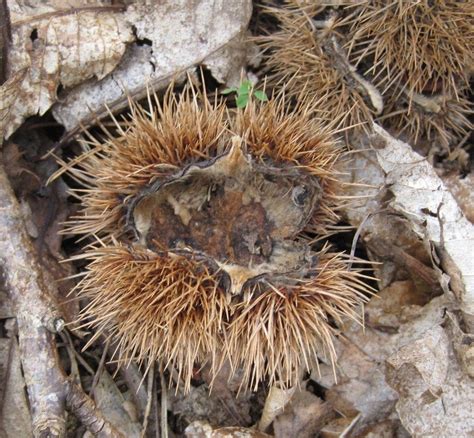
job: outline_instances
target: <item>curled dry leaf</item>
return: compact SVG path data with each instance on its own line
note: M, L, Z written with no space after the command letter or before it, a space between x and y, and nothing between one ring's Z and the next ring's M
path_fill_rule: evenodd
M266 399L264 407L258 426L258 430L264 431L268 428L278 414L282 413L286 406L290 401L294 393L295 393L296 387L294 387L287 389L282 389L276 386L272 386L270 389Z
M124 12L124 6L89 5L84 1L69 2L68 7L52 2L35 6L20 0L10 0L7 4L11 15L12 41L8 57L8 74L11 78L0 90L0 138L9 137L28 116L45 113L58 99L58 90L66 89L54 111L56 118L69 129L77 126L79 122L95 116L95 111L106 112L106 105L117 108L117 100L124 106L128 103L123 91L136 95L144 90L146 83L166 85L174 76L199 63L205 63L219 81L236 81L235 72L240 76L240 69L246 62L251 49L243 39L252 10L251 2L247 0L232 3L204 1L194 6L183 0L179 2L168 1L150 5L140 4L130 5ZM92 78L100 79L92 82L83 83ZM136 38L137 42L125 49ZM108 75L115 69L114 75Z
M259 66L261 55L257 46L249 40L251 36L249 32L243 32L232 40L220 50L209 56L205 61L205 65L210 71L215 79L219 82L227 85L236 87L240 84L242 76L242 67L247 65L254 66Z
M428 161L418 154L407 144L394 138L378 125L374 124L375 134L359 141L361 148L367 148L365 152L354 154L353 180L370 182L372 187L359 189L356 194L368 196L368 200L363 200L358 207L347 209L345 212L350 222L358 226L362 224L362 236L366 239L368 233L374 243L377 237L384 239L392 238L399 245L401 240L422 242L428 253L437 259L443 271L438 270L438 280L445 291L451 288L460 304L466 322L472 329L474 310L474 260L465 249L471 248L474 237L474 227L464 215L453 196ZM395 231L388 236L386 229ZM383 269L387 270L388 266L383 265ZM444 276L443 272L450 277Z
M130 27L118 13L118 7L98 6L91 7L84 1L69 2L67 7L42 3L35 6L21 0L11 0L7 2L10 14L12 33L12 41L8 57L8 76L13 76L20 70L26 69L26 75L11 109L9 122L6 126L5 137L10 136L26 118L32 115L45 113L57 99L58 87L71 87L93 77L101 79L113 70L124 54L127 42L133 41L133 34Z
M423 240L429 242L439 250L442 267L451 278L450 285L461 305L468 326L473 327L474 319L474 259L470 253L466 252L466 248L472 248L474 237L474 226L466 219L451 193L447 189L430 164L411 149L409 145L395 139L380 127L374 124L374 128L384 147L376 149L376 157L378 164L385 174L385 183L394 197L388 204L391 208L409 221L414 232Z
M97 385L94 389L94 398L97 406L103 413L124 436L131 438L136 438L140 437L141 428L140 424L132 420L125 408L126 406L125 399L114 381L107 371L104 370L102 373Z
M296 392L281 414L276 417L273 426L276 438L294 437L303 438L311 438L317 436L324 425L336 415L329 403L323 401L309 391L301 390Z
M135 4L128 7L122 18L136 33L137 43L130 46L122 63L113 73L103 80L85 84L72 90L54 108L54 115L69 130L87 121L91 117L108 114L105 105L115 109L123 108L129 103L123 91L136 98L145 97L147 83L154 88L162 88L179 75L197 64L206 64L219 81L230 80L230 73L234 70L239 71L246 61L245 50L238 46L246 44L242 39L250 19L252 8L251 0L242 0L230 2L205 0L198 3L191 3L185 0L176 1L167 0L148 5L142 4ZM240 59L237 67L235 57ZM223 50L230 44L228 50Z
M378 126L374 125L375 134L357 142L366 151L354 154L354 179L371 183L372 187L359 188L358 194L370 195L368 202L364 200L360 208L348 209L345 213L353 224L362 225L360 231L371 254L380 237L388 238L387 229L391 230L397 244L413 240L415 249L422 241L435 260L439 256L442 268L432 274L444 287L445 294L436 298L416 286L416 278L394 284L380 295L381 304L374 299L367 305L365 314L366 332L355 326L344 331L346 338L351 342L337 342L340 383L334 386L327 377L332 373L328 366L321 365L322 377L313 377L327 388L326 395L338 411L347 415L362 414L353 434L370 424L390 417L395 405L403 426L412 433L427 436L464 436L468 426L461 418L469 416L466 403L472 403L473 385L452 351L453 347L444 331L446 308L462 308L465 322L468 329L472 310L472 258L465 249L472 247L473 232L472 225L463 215L461 210L430 164L406 144L395 139ZM394 260L392 280L388 274L383 280L385 285L389 285L400 269L400 263ZM390 372L383 366L387 360ZM387 301L387 294L396 301ZM388 263L381 272L386 273ZM460 331L457 337L465 337Z

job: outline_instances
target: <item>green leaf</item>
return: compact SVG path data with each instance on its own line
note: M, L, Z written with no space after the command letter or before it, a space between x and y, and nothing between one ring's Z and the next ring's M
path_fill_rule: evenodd
M247 104L249 99L249 95L247 94L241 94L236 97L236 104L238 108L244 108Z
M231 93L236 92L238 91L237 87L230 87L232 88L227 88L222 91L221 90L221 94L226 95Z
M268 98L266 94L263 90L255 90L253 93L254 97L263 102L264 101L268 101Z
M248 95L252 87L252 85L251 81L247 80L243 82L242 83L238 90L238 94L241 95Z

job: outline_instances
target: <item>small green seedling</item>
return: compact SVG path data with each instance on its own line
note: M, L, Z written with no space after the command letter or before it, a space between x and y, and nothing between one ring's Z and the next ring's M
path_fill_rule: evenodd
M244 108L247 104L251 95L252 95L257 99L261 101L267 101L268 97L264 91L259 89L254 89L251 80L246 80L241 83L239 87L233 87L225 89L222 92L224 95L232 93L236 93L236 104L238 108Z

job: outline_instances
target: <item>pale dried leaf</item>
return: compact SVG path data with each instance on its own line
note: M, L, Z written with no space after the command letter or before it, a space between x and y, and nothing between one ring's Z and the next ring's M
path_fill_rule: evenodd
M346 210L347 219L356 226L362 225L361 235L371 251L380 252L388 247L380 240L388 241L395 246L410 249L414 258L423 259L440 258L441 270L436 265L431 285L437 274L436 280L445 291L452 291L460 302L466 322L470 328L474 327L474 258L468 249L473 248L474 226L466 219L453 196L443 183L427 160L413 151L409 145L393 138L379 126L374 124L375 135L356 141L364 151L354 154L352 181L370 183L374 188L360 187L354 194L368 196L360 201L359 205L353 205ZM384 259L384 263L375 268L382 287L388 286L395 277L399 267Z
M89 6L85 0L72 5L63 5L59 7L43 3L33 6L28 2L20 0L8 0L8 6L10 11L12 32L12 41L8 58L9 76L14 75L18 70L27 69L26 75L16 99L11 109L10 118L5 134L7 139L27 117L37 114L43 115L57 99L57 87L71 87L93 77L101 79L113 70L123 56L127 43L134 39L130 28L119 14L116 8L101 7L101 5Z
M384 147L376 149L376 157L379 165L385 174L385 181L394 197L389 204L391 208L409 220L413 230L424 240L433 243L436 247L441 249L451 265L443 267L451 278L451 282L459 285L459 290L454 290L461 303L462 309L466 316L474 321L474 258L472 252L465 250L474 247L474 226L466 219L451 193L444 185L428 161L413 151L409 145L393 138L379 126L374 123L374 130L385 143Z
M233 394L228 388L224 390L227 381L219 382L217 378L212 388L211 393L209 386L204 384L197 387L191 386L189 393L185 394L181 392L176 393L172 392L168 394L168 400L171 410L177 415L187 422L191 423L195 421L199 421L206 420L213 424L224 426L230 426L236 424L248 425L251 421L249 414L251 392L241 393L237 398L234 391Z
M256 430L242 427L229 427L213 429L209 423L202 421L195 421L188 426L185 430L185 434L186 438L269 438L271 436Z
M332 404L334 409L348 418L354 418L359 416L359 421L355 424L353 432L358 432L369 424L384 420L392 413L397 399L397 394L385 381L383 360L389 355L384 350L388 338L385 334L376 332L369 329L365 331L361 328L354 326L354 332L350 334L350 341L342 342L338 341L336 345L338 353L338 384L334 383L332 367L325 364L321 365L321 376L314 372L311 378L327 388L325 399ZM361 349L358 344L364 345Z
M254 66L258 65L260 54L257 46L253 43L249 41L250 33L243 33L228 43L220 50L206 58L204 63L216 80L222 84L226 84L229 87L238 86L242 80L243 70L243 66L250 65Z
M464 177L461 177L454 173L453 174L442 177L443 181L451 192L468 220L472 223L474 223L474 174L470 173Z
M459 322L453 313L449 311L448 316L449 320L448 321L447 329L450 334L450 338L453 342L453 346L462 368L465 373L472 378L474 378L474 333L464 333L461 328Z

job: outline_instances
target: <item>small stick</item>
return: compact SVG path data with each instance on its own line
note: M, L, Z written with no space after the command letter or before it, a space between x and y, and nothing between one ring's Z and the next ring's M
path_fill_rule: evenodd
M65 421L63 376L59 363L54 335L50 330L57 326L56 321L60 320L56 310L54 281L41 265L35 249L26 231L23 213L12 189L3 165L0 165L0 259L8 292L16 310L21 361L28 393L31 409L33 431L35 436L63 437L65 433Z
M162 364L160 362L160 373L161 395L161 438L168 438L168 434L167 411L167 406L168 402L167 397L167 385L164 377L163 368Z
M141 438L144 438L147 430L149 417L151 409L153 397L154 377L155 365L153 364L149 369L147 380L147 403L144 415L143 423L142 427Z
M98 383L102 373L104 367L105 361L109 347L110 341L111 340L107 339L104 348L97 370L94 376L91 388L89 392L90 397L92 395L94 390Z
M83 392L77 384L73 383L71 379L64 379L64 385L66 396L66 402L68 406L75 415L88 429L96 438L125 438L125 436L120 432L109 422L105 419L100 411L96 407L94 401Z
M16 310L20 355L31 411L33 433L35 437L63 438L66 432L65 415L66 402L79 420L100 438L125 438L103 416L94 403L72 380L65 377L59 362L55 339L55 335L63 326L57 313L55 300L56 292L54 281L46 270L42 268L37 254L24 225L24 217L6 174L4 167L0 163L0 261L8 292Z

